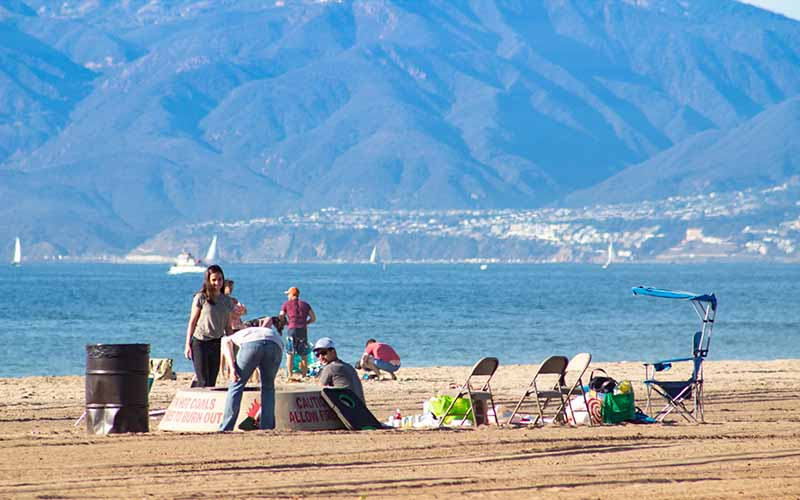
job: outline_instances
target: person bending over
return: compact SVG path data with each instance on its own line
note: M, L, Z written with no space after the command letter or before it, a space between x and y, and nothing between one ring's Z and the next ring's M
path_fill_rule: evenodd
M393 380L397 379L395 372L399 369L401 364L399 355L389 344L378 342L374 339L369 339L366 344L365 350L362 356L360 363L361 368L368 371L374 371L379 380L381 376L381 371L387 371Z
M282 318L275 316L264 321L260 327L251 327L242 329L233 334L222 339L222 346L232 379L228 389L223 418L219 428L220 431L232 431L239 413L243 391L248 380L256 368L260 370L261 393L261 412L259 423L260 429L275 429L275 396L274 381L280 365L283 346L281 336L283 325ZM233 345L239 346L239 350L234 362Z
M338 358L334 341L328 337L322 337L315 343L313 351L316 358L319 359L323 367L319 376L319 384L324 387L348 388L360 398L364 403L365 401L362 385L357 372L352 366L344 362Z

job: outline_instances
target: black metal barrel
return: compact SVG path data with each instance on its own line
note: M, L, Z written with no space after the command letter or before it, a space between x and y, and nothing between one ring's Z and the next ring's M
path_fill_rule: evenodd
M149 428L148 404L149 344L98 344L86 346L86 414L87 432L94 434L101 434L135 432L148 432Z

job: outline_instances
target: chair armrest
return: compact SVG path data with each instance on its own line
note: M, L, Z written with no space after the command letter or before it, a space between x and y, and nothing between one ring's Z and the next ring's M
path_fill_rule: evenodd
M672 363L679 362L685 362L694 360L694 358L676 358L656 361L647 363L643 363L644 367L652 366L656 372L668 370L672 367Z

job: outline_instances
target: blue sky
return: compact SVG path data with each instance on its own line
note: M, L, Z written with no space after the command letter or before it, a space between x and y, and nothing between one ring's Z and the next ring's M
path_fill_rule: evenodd
M800 0L739 0L739 1L761 7L785 15L785 16L800 20Z

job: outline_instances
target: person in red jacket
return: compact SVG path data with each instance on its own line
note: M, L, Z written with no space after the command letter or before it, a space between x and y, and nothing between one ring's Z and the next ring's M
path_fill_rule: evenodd
M400 358L396 351L388 344L379 342L374 339L369 339L366 344L365 350L360 362L361 369L374 371L379 380L381 377L381 371L387 371L393 380L397 379L395 373L400 367L401 363Z

